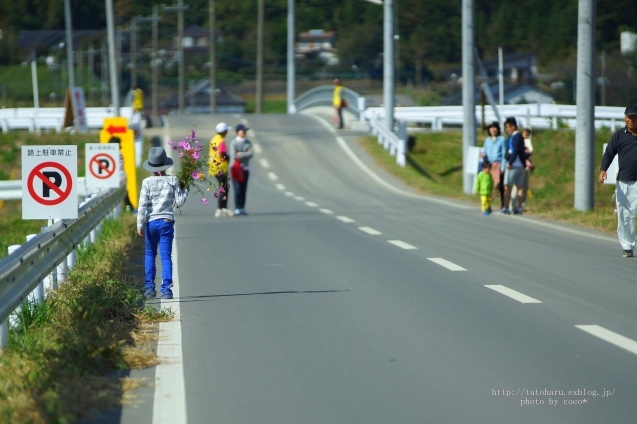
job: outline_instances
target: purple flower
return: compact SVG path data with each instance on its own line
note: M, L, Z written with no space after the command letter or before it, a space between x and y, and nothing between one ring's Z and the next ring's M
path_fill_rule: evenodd
M204 205L208 205L209 203L207 199L206 198L202 198L201 201Z
M219 195L216 191L214 194L214 198L218 198L219 196Z
M223 177L225 173L224 172L223 170L219 170L217 176L219 177Z
M168 145L172 146L173 145L173 141L171 140L169 140L168 143Z
M185 153L181 152L179 153L180 157L183 157L185 155L183 154Z
M192 175L192 178L196 180L197 178L198 180L200 175L198 171L194 171L191 175Z
M220 186L218 192L221 193L225 193L225 190L223 186Z
M227 197L225 196L224 195L222 199L224 200L227 200Z
M191 153L192 158L196 160L197 159L200 157L200 152L196 150Z

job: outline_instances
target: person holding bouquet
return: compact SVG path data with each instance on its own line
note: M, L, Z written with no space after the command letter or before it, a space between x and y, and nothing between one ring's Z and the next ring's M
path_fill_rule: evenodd
M247 215L245 207L247 187L249 175L249 163L253 155L252 143L246 137L248 128L241 123L235 126L237 137L230 142L230 163L234 164L235 160L239 162L238 166L242 167L242 178L237 178L233 175L233 186L235 194L235 210L234 215Z
M218 207L215 213L215 217L231 216L232 212L227 210L228 191L229 187L228 182L229 158L225 141L225 137L229 128L223 121L216 126L216 135L211 139L209 156L210 160L209 165L209 174L217 179L218 183Z
M156 296L155 280L156 274L155 260L159 246L162 270L161 299L173 299L172 286L172 244L174 236L174 215L173 206L180 207L185 203L188 193L183 182L180 182L177 176L167 176L165 170L173 166L173 160L169 158L163 147L152 147L149 152L147 161L143 162L143 167L155 175L143 179L138 205L137 224L137 234L145 237L145 298L152 298Z

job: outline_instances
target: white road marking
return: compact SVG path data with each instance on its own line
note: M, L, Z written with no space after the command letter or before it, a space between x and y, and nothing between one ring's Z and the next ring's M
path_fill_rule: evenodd
M273 172L268 172L267 174L270 180L274 181L278 180L278 179L277 175Z
M466 271L466 269L455 264L442 258L427 258L427 259L444 267L452 271Z
M329 209L319 209L319 211L325 214L333 214L334 212Z
M276 186L277 189L281 191L285 190L286 187L282 184L281 183L277 183Z
M261 166L265 168L269 168L270 167L269 162L265 159L261 158L263 159L260 159Z
M637 354L637 341L635 341L598 325L576 325L574 326L592 335L626 350L634 354Z
M312 207L316 207L319 205L313 202L309 201L305 203L307 206Z
M305 198L301 196L295 196L294 198L296 199L294 200L301 201L305 200Z
M155 373L155 387L152 424L186 423L185 392L180 314L178 259L176 236L173 240L173 295L175 300L162 300L161 304L163 308L170 306L174 313L173 321L159 323L159 336L157 348L157 357L159 361Z
M343 222L347 223L351 223L356 221L346 216L337 216L336 218Z
M260 144L254 143L253 142L253 146L255 153L260 154L262 151ZM254 133L253 134L254 136Z
M286 190L285 195L290 197L295 195L293 194L295 193L288 191L287 191Z
M371 235L378 235L382 234L382 233L370 227L358 227L359 229L360 230Z
M502 285L485 285L485 287L489 288L504 295L509 297L522 303L543 303L538 300Z
M402 248L406 250L411 250L416 249L418 248L402 241L398 240L388 240L388 242Z

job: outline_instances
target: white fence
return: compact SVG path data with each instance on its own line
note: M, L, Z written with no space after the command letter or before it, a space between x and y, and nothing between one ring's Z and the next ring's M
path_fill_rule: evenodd
M522 105L504 105L500 110L500 114L504 117L514 116L520 126L527 128L555 129L560 128L576 128L577 122L577 105L535 104L526 104ZM404 120L411 124L427 124L434 130L441 130L446 126L461 127L464 121L462 106L434 106L430 107L395 107L394 112L396 120ZM614 130L624 125L624 107L609 107L597 106L595 110L595 128L607 127ZM384 119L384 108L378 107L366 108L365 119L369 120L373 117ZM488 105L484 107L485 122L495 121L497 118L491 107ZM476 106L476 123L482 119L482 106Z
M5 133L15 130L26 130L30 132L49 131L60 132L64 130L63 126L64 120L64 108L4 108L0 110L0 129ZM115 117L115 113L113 108L105 107L90 107L85 109L89 129L102 129L104 118ZM129 107L120 107L120 116L128 117L132 116L132 109Z

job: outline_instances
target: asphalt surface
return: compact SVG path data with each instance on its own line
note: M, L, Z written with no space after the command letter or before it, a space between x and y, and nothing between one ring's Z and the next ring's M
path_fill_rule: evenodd
M314 116L247 115L250 139L258 146L251 164L245 217L214 218L215 205L203 206L193 192L176 222L186 414L190 423L633 423L637 414L637 284L637 259L623 259L617 239L519 216L481 216L478 199L473 204L417 195L377 168L356 144L353 131L332 132ZM208 141L220 119L234 126L240 117L169 117L169 136L176 141L195 125L199 141ZM353 160L341 143L378 175L374 179Z

